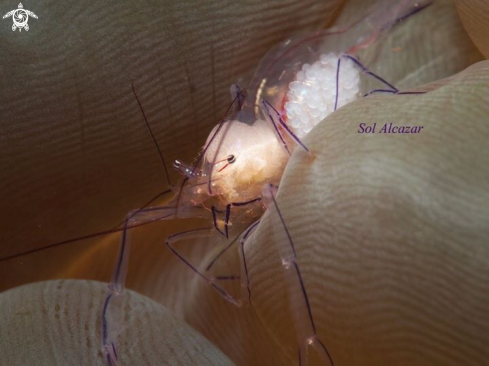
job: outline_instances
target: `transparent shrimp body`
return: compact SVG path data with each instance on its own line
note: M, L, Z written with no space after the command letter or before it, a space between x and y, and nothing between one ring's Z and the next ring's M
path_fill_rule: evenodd
M233 102L224 119L213 129L194 164L188 165L176 160L174 166L185 178L175 192L175 198L166 206L139 210L130 214L126 222L119 256L102 315L104 349L110 365L118 365L115 341L119 319L116 299L122 294L127 266L127 229L135 223L177 218L206 218L210 226L171 235L166 241L167 248L230 303L240 306L250 302L250 282L244 246L251 234L258 226L260 217L267 208L278 221L276 227L287 233L287 239L276 243L283 267L298 344L299 364L308 365L308 347L314 348L325 365L334 365L333 359L317 333L292 238L288 232L284 217L275 199L276 191L291 153L297 147L310 152L301 140L318 123L335 110L359 97L376 91L401 94L398 89L368 68L368 60L359 61L358 52L369 47L396 22L416 12L429 4L410 0L398 1L383 0L366 15L338 31L326 31L287 40L271 50L260 63L246 93L233 85L231 89ZM238 300L220 285L219 278L207 271L234 242L238 242L241 265L239 278L241 295ZM207 238L230 241L232 229L240 240L232 240L204 269L185 258L176 247L177 242L190 239Z
M225 203L251 200L260 196L262 186L267 183L278 185L290 153L311 130L318 123L337 109L361 97L376 91L399 93L398 89L375 73L379 67L373 67L373 52L360 63L358 54L363 50L376 47L381 36L387 33L393 25L429 5L432 1L401 0L394 2L390 0L381 0L365 14L344 27L290 38L279 44L266 54L260 63L245 94L236 86L230 87L235 111L231 118L226 119L212 130L195 166L186 168L188 172L178 169L190 179L198 181L190 194L200 198L188 198L192 202L204 202L211 197ZM375 70L367 69L370 63ZM203 197L204 191L209 197Z
M265 56L255 73L250 89L255 98L253 102L257 105L265 98L281 115L286 123L300 139L309 133L315 125L337 109L360 97L375 92L399 93L398 89L381 77L381 68L375 57L381 44L377 41L396 23L428 6L432 1L401 0L396 2L386 0L378 2L368 13L344 27L290 38L275 47ZM367 47L369 52L364 52L361 62L360 55Z

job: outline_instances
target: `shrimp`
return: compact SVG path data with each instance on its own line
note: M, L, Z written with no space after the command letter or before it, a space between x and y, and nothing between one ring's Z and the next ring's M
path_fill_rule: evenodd
M170 251L226 300L239 307L250 303L251 292L244 246L259 224L261 216L265 210L273 210L288 238L288 242L277 244L288 286L290 303L297 335L299 364L308 365L308 347L314 348L324 364L334 365L333 357L316 332L313 315L299 266L293 240L288 232L286 223L275 198L278 186L290 156L297 147L308 154L313 154L301 140L322 120L339 108L362 96L378 93L405 94L383 78L367 68L357 57L358 53L375 43L395 23L408 17L430 4L407 1L394 3L381 2L364 17L343 29L318 33L304 37L287 40L270 51L263 59L246 91L235 85L231 86L232 103L224 118L211 132L195 163L189 164L176 160L173 167L183 175L183 181L175 191L175 197L167 206L147 208L130 213L126 221L116 266L103 309L103 346L109 365L117 365L118 361L115 343L117 324L120 315L117 303L124 291L124 280L127 270L128 226L151 221L177 218L201 218L209 221L209 226L174 234L167 238L166 245ZM205 270L190 262L177 248L177 242L204 238L219 241L218 236L227 240L238 237L241 266L241 276L216 276L209 271L220 257L237 240L232 240L211 261ZM220 282L231 278L240 280L241 294L237 299ZM339 52L346 45L346 52ZM111 312L112 324L108 321Z
M183 176L180 184L172 187L174 198L165 206L147 207L130 212L123 222L121 241L112 277L102 309L102 347L108 365L120 365L116 342L122 321L121 301L124 294L128 264L131 228L160 220L199 218L208 222L206 226L171 235L165 240L168 250L227 301L239 307L251 304L251 292L248 263L245 254L245 247L259 225L261 216L267 209L278 219L279 227L286 233L287 241L276 243L288 289L289 302L297 337L298 363L305 366L309 363L309 348L312 347L325 365L334 365L333 356L316 331L313 314L298 262L294 241L287 229L286 218L281 211L276 199L278 187L291 154L298 150L310 155L315 154L301 141L319 123L336 110L361 97L375 93L412 94L417 92L402 92L367 66L370 62L360 60L361 53L375 46L394 24L421 10L431 3L406 0L395 2L383 0L364 16L344 27L288 39L271 50L261 61L248 87L243 89L236 85L231 86L232 102L221 121L211 132L202 150L191 165L176 159L173 166ZM194 264L178 250L177 244L182 241L202 239L224 244L208 263ZM222 276L214 274L212 268L232 246L237 246L241 264L239 276ZM239 279L239 296L235 296L223 283ZM134 92L153 140L157 145L139 99L133 87Z

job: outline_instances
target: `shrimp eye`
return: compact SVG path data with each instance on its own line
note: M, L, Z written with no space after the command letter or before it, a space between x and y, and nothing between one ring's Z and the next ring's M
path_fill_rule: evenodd
M227 161L229 164L233 164L236 160L235 156L234 155L230 155L227 157Z

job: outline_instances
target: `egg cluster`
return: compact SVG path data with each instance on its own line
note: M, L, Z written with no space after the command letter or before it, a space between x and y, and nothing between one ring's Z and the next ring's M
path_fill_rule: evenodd
M309 133L315 125L316 125L327 116L334 111L336 96L336 81L339 55L331 53L321 55L318 61L312 64L304 64L301 71L296 74L295 80L290 83L286 97L285 110L287 119L287 123L298 137L302 137ZM342 58L339 74L338 97L337 109L338 108L354 100L359 96L360 78L360 73L358 69L350 59Z

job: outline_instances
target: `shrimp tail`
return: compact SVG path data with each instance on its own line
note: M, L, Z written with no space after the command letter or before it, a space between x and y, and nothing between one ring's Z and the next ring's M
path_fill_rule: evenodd
M408 18L432 4L435 0L403 0L399 1L385 0L381 0L374 6L362 18L355 21L347 27L349 31L358 34L353 38L356 39L355 45L350 48L346 53L350 54L354 54L377 41L389 32L394 25Z

